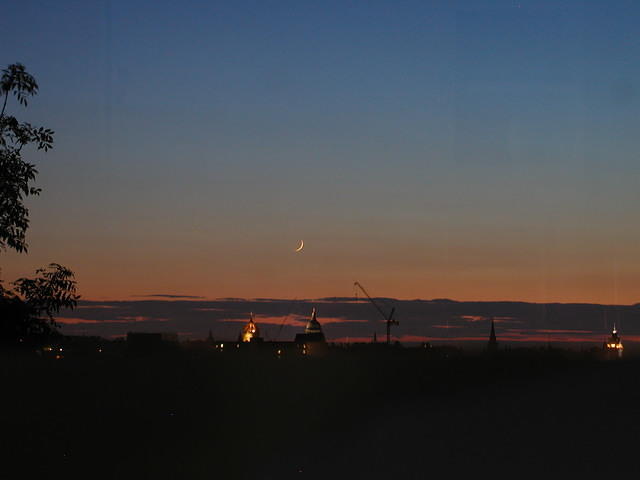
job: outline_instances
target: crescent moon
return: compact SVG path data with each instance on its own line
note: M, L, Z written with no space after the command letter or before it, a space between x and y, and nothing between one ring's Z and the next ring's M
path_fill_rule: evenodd
M304 241L302 240L301 239L300 245L295 251L295 252L299 252L303 249L304 245Z

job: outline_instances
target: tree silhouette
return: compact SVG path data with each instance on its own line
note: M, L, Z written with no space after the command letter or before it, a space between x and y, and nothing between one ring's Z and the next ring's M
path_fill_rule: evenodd
M0 99L2 106L0 113L0 250L13 249L20 253L27 252L26 233L29 226L29 211L24 202L27 197L40 194L40 189L33 186L37 173L35 165L27 162L21 157L24 146L32 145L45 152L52 148L54 132L46 127L33 127L30 123L18 121L14 116L5 114L9 97L14 96L20 105L27 107L28 98L38 93L38 86L34 77L28 73L23 65L15 63L3 70L0 79ZM36 278L22 278L12 283L14 289L6 289L0 281L0 340L9 343L55 333L57 325L53 316L62 308L74 308L77 304L76 284L73 272L59 264L53 263L46 268L36 270Z
M0 340L11 343L16 341L23 342L27 339L46 337L57 334L57 324L53 316L63 308L74 308L77 304L79 297L76 293L76 283L72 271L58 264L52 263L46 268L37 269L35 278L22 278L13 282L14 290L4 289L0 284L0 311L3 317L0 323Z
M36 94L39 86L22 64L12 64L2 72L0 79L0 95L4 96L0 118L0 248L5 249L9 247L19 252L26 252L27 248L25 236L29 223L29 211L24 203L26 197L39 194L41 190L31 185L37 174L36 166L23 160L22 149L29 144L34 144L38 150L46 151L52 147L54 131L41 127L35 127L26 122L20 122L13 116L5 115L9 95L15 96L19 104L26 107L28 103L27 98Z

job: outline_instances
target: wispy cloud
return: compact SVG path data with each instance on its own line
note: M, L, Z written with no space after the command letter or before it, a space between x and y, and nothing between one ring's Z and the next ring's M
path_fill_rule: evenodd
M63 325L70 325L91 324L104 323L97 320L93 320L89 319L73 317L62 317L57 319L56 318L56 322Z
M280 317L273 317L261 315L256 315L254 319L259 328L260 324L265 325L284 325L291 326L304 327L307 322L299 320L294 318ZM246 323L248 320L248 318L235 318L231 319L227 319L223 320L225 322L242 323Z
M147 322L151 321L162 322L166 322L170 320L167 318L162 318L152 317L139 315L137 316L119 316L117 322L128 323Z
M179 299L202 299L206 297L201 296L186 295L172 294L148 294L146 295L131 295L132 298L156 298Z
M90 305L79 305L78 304L77 309L113 309L117 308L116 306L107 304L92 304Z
M158 322L167 322L170 320L166 318L159 318L140 316L120 316L115 319L105 320L99 320L74 317L61 317L56 320L59 323L63 325L86 325L90 324L97 325L120 324L127 324L143 322L149 322L153 321Z
M308 317L300 315L280 316L273 316L255 315L254 319L257 325L263 324L274 325L282 325L304 327L308 322ZM365 320L357 319L350 319L342 317L322 317L319 320L322 325L353 323L369 323ZM248 321L248 318L234 318L223 320L227 322L244 323Z

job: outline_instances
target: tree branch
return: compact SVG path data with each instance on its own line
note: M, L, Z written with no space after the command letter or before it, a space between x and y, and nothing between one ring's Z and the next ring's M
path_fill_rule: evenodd
M3 104L2 110L0 114L0 118L1 118L5 115L4 114L6 108L8 97L9 92L7 91L5 94L5 98Z

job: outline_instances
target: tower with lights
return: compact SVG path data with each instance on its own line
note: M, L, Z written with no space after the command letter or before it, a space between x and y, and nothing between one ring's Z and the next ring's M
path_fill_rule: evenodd
M254 316L251 312L249 322L243 326L241 337L241 341L244 343L257 342L263 340L260 336L259 328L254 321Z
M603 348L609 357L616 358L622 358L624 348L616 327L614 323L611 335L604 343Z

